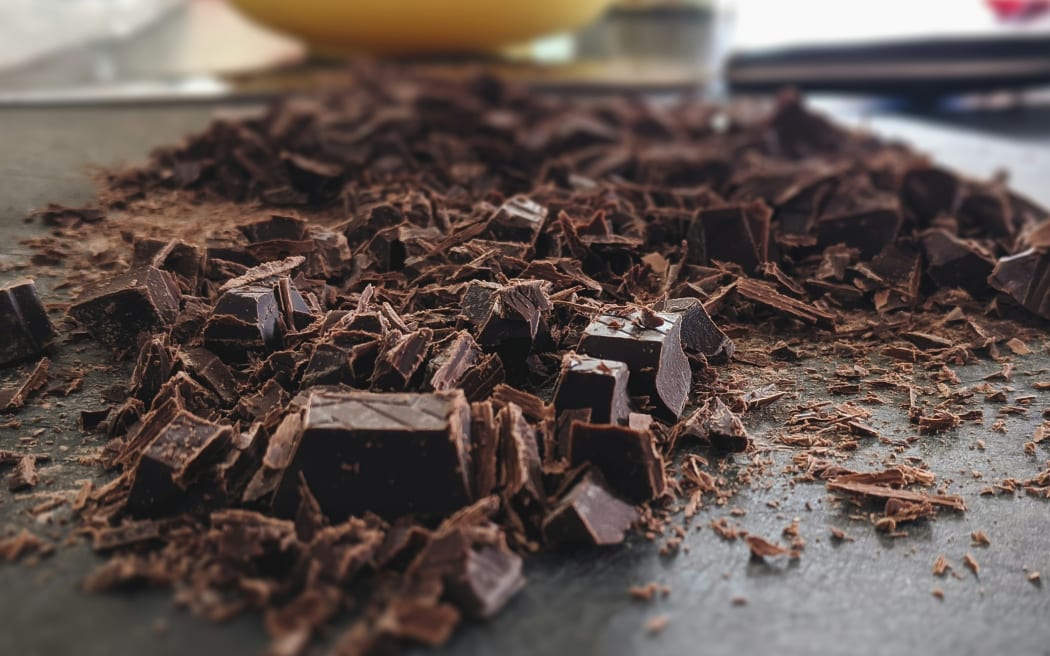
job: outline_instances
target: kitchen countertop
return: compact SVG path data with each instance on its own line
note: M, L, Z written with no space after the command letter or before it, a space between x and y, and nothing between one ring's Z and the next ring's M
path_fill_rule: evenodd
M833 504L821 483L792 484L780 471L793 455L780 447L760 452L775 463L754 489L741 491L726 507L702 511L684 540L688 549L671 558L658 555L660 544L635 536L622 548L536 556L526 562L529 586L491 623L464 625L447 647L429 653L468 654L754 654L928 653L937 654L1050 654L1050 595L1045 587L1027 582L1024 567L1050 574L1050 502L1028 496L979 498L977 490L1004 477L1033 477L1050 455L1045 443L1032 458L1022 450L1050 399L1050 392L1032 392L1038 396L1027 416L1008 416L1004 435L988 429L997 407L985 404L985 426L969 423L944 435L924 436L904 452L924 458L953 493L964 494L969 510L906 526L909 537L896 540L875 532L868 522L850 520L846 504ZM62 549L36 566L0 565L0 653L33 656L217 653L254 655L266 644L259 619L250 615L217 627L173 609L168 591L89 596L77 591L76 583L98 559L83 546ZM180 106L0 110L0 265L29 254L17 241L41 233L40 225L22 223L25 213L50 201L74 204L90 200L89 166L140 160L150 148L204 126L212 107ZM999 141L891 117L868 120L871 129L906 138L952 165L982 176L1004 167L1012 169L1014 183L1031 197L1050 203L1045 177L1050 152L1021 142ZM55 461L41 470L43 482L35 492L68 490L79 480L100 473L64 462L97 442L76 430L76 411L99 405L98 390L115 380L97 374L87 379L84 390L43 409L34 405L20 414L22 429L0 429L0 448L10 448L37 427L48 428L40 448L54 453ZM730 506L746 512L730 519L749 531L775 541L795 516L808 545L799 561L752 562L745 544L720 540L706 523L729 514ZM797 380L792 396L746 418L749 429L762 446L796 403L826 396L823 384L805 375L804 366L831 372L840 362L811 360L785 367L781 374ZM888 404L872 407L871 425L892 439L916 434L897 398L887 393ZM0 530L24 525L46 535L55 529L35 524L24 511L41 500L0 491ZM58 348L54 365L108 362L109 354L92 344ZM1046 344L1031 344L1037 354L1016 360L1015 389L1028 391L1025 372L1050 369ZM652 581L672 586L670 597L646 603L631 600L626 588ZM866 439L852 462L858 469L872 469L891 448ZM973 382L998 369L996 362L957 368L963 382ZM933 578L930 567L942 553L962 577ZM670 620L660 635L647 635L645 622L661 614ZM829 526L840 527L856 540L837 544L829 539ZM982 567L977 578L962 566L962 555L972 553ZM970 546L970 532L981 529L991 538L990 547ZM751 376L757 370L736 362L730 372ZM943 602L930 595L935 586L945 590ZM0 370L0 381L12 378L12 370ZM987 450L972 448L982 438Z

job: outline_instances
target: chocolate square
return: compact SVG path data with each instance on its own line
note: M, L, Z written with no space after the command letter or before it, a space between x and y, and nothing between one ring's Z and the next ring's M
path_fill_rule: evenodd
M84 291L71 307L69 312L96 340L110 346L123 347L136 344L139 333L172 324L179 312L181 294L171 275L150 265L128 271L96 285Z
M627 365L623 362L578 355L574 353L563 355L561 372L554 394L554 404L558 411L569 409L587 408L591 410L591 422L596 423L608 423L621 424L626 422L630 410L627 389L629 370Z

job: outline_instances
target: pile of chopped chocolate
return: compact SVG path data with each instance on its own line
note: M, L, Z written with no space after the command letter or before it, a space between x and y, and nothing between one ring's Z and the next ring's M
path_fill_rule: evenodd
M22 361L57 347L58 333L85 333L135 363L126 388L107 392L112 407L81 417L85 428L108 437L102 460L117 476L77 499L82 525L109 559L85 581L91 591L142 583L172 586L180 603L217 621L249 609L263 613L277 653L300 654L325 624L348 613L357 618L335 646L339 654L365 653L409 641L438 646L462 619L497 614L523 585L522 556L549 547L620 544L633 526L657 533L681 497L687 516L708 496L725 499L708 461L753 448L743 416L784 396L773 387L742 392L719 379L739 340L755 333L771 337L770 358L797 360L799 334L811 342L849 340L855 350L881 345L892 359L914 362L933 352L939 364L998 354L998 345L972 317L1050 318L1050 235L1046 212L998 183L967 180L902 147L837 127L786 93L773 104L664 103L630 98L585 101L538 95L485 76L450 82L385 73L359 76L348 89L280 101L259 115L217 121L204 132L154 154L148 166L109 176L103 213L52 207L40 215L56 232L36 245L74 257L82 234L109 235L117 259L69 272L69 284L82 289L68 309L69 327L56 333L28 280L0 289L0 362ZM932 484L916 467L857 473L806 452L796 470L836 492L886 503L883 528L965 506L961 498L910 489ZM848 438L877 435L849 405L823 405L797 410L783 444L813 446L839 431ZM913 397L910 416L923 432L949 429L963 419L946 409L928 409ZM864 372L846 371L830 394L856 393ZM750 535L755 556L799 554ZM41 382L31 378L0 405L19 407Z

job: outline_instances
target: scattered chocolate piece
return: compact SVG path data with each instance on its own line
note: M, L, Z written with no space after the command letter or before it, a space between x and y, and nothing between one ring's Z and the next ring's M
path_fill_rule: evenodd
M14 386L0 388L0 413L12 412L22 408L32 394L44 388L47 384L50 361L46 356L40 360L26 378Z
M1044 318L1050 318L1050 254L1041 252L1033 248L1023 252L1000 258L988 278L988 283L995 289L1008 295L1027 310Z
M635 508L622 501L606 489L600 474L593 470L588 469L560 500L543 521L542 529L545 539L552 544L576 544L609 545L622 542L628 529L639 518Z
M927 272L936 283L943 287L959 287L971 292L980 294L988 290L988 279L995 265L995 261L991 254L979 245L971 241L960 239L944 229L931 229L920 235L927 260Z
M592 464L600 471L613 491L632 503L640 503L654 498L663 493L665 486L663 461L655 447L652 434L647 428L639 428L579 422L575 422L571 425L568 448L568 456L572 465Z
M794 558L798 558L800 554L795 550L785 548L771 542L757 535L750 534L743 537L749 548L753 558L760 559L784 555Z
M971 554L967 553L963 555L963 563L966 567L972 571L975 577L979 577L979 572L980 568L975 558Z
M36 486L38 482L39 478L35 465L35 458L32 456L23 456L19 460L14 469L8 476L8 489L13 492L22 491Z
M677 298L658 303L653 307L656 311L681 315L681 342L686 351L703 355L712 363L726 363L731 359L736 347L731 339L715 324L698 298Z
M687 418L676 425L672 433L672 439L676 441L688 437L706 441L716 448L729 451L746 451L751 443L750 437L739 417L734 413L718 397L713 397Z
M306 402L301 433L290 464L284 473L277 504L292 514L298 505L298 479L300 472L326 515L336 522L369 510L383 517L393 518L412 513L427 515L449 513L471 502L469 435L471 419L469 404L460 390L427 394L385 394L362 392L311 392Z
M69 312L93 337L107 346L127 348L137 343L138 336L144 332L170 325L174 322L180 306L181 294L171 275L150 265L120 274L85 290L71 306Z
M20 280L0 286L0 366L38 355L53 344L57 336L56 332L36 292L35 283L31 280Z
M583 356L572 353L563 355L561 371L553 397L555 406L558 411L569 409L587 408L591 411L589 421L596 423L625 424L630 412L630 404L627 393L629 371L626 363Z
M628 384L633 394L648 395L660 412L678 418L684 408L692 379L691 371L681 344L682 315L667 313L655 313L662 323L657 327L644 327L641 323L642 311L635 309L622 316L614 314L602 314L593 319L585 330L578 346L578 352L598 358L626 363L630 371Z

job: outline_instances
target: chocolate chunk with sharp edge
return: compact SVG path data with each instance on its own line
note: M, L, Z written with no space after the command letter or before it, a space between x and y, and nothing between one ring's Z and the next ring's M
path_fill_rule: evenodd
M609 423L622 424L626 422L630 410L627 389L629 371L627 365L622 362L578 355L574 353L568 353L563 356L560 376L554 394L554 404L558 411L576 408L589 408L591 412L591 421L595 423Z
M225 454L231 442L232 430L229 426L223 426L207 421L188 412L180 410L143 451L136 467L127 502L128 510L134 515L143 516L164 514L177 508L179 498L207 467L219 461Z
M1013 212L1009 199L1003 191L994 187L974 188L963 195L956 216L959 226L960 236L1008 237L1014 233L1015 228L1010 218Z
M433 336L433 331L428 328L422 328L413 332L390 339L380 349L379 355L375 362L372 380L372 388L377 391L405 391L423 364ZM398 335L391 332L391 337Z
M689 262L703 265L713 260L739 264L748 274L768 259L768 246L769 224L772 212L761 200L740 205L701 210L697 212L689 229Z
M574 409L566 409L558 414L555 430L555 436L557 447L557 453L551 455L556 458L567 458L569 454L569 446L572 424L576 422L585 423L590 423L591 419L591 408L576 408Z
M20 280L0 286L0 366L37 355L53 344L57 336L54 328L38 296L33 280Z
M593 319L584 332L577 350L590 356L627 363L630 370L628 385L633 394L648 397L663 414L678 417L684 408L691 384L692 374L680 340L682 315L667 313L655 313L661 324L646 328L642 323L643 310L637 309L619 315L603 314Z
M501 205L492 216L489 223L488 233L497 240L523 242L534 245L547 217L548 209L524 196L514 196Z
M282 339L278 323L279 311L277 300L272 285L254 284L228 290L218 300L211 316L204 327L203 336L204 345L228 361L236 362L246 360L249 352L280 349Z
M771 309L790 318L812 324L820 324L830 327L834 325L835 319L834 315L814 305L780 293L773 286L766 282L747 278L740 278L736 284L736 290L742 297Z
M148 408L164 383L170 378L172 371L172 360L173 352L166 336L162 335L155 335L144 342L137 359L129 383L129 393L143 402Z
M934 167L918 167L906 171L901 181L900 194L903 207L923 226L928 225L930 221L939 215L952 215L958 206L961 186L957 176L943 169Z
M140 333L169 325L174 321L179 310L181 295L170 274L151 266L145 266L116 276L85 290L73 304L69 312L95 339L109 346L126 348L135 344Z
M12 412L22 407L32 394L44 388L47 384L50 361L46 356L36 363L32 371L21 382L9 387L0 388L0 413Z
M300 218L280 215L272 215L268 218L238 227L240 231L253 243L281 240L286 241L297 241L302 240L306 237L308 224L305 220Z
M314 311L307 303L301 294L288 277L280 277L275 288L275 295L284 325L285 331L300 330L304 329L312 323L316 317Z
M681 343L685 350L694 353L702 354L713 363L729 362L735 350L735 346L731 339L715 324L699 299L693 298L676 298L659 303L654 307L655 311L681 315Z
M175 239L165 241L151 238L143 238L134 240L133 264L137 267L150 265L174 274L183 293L192 294L197 290L199 280L203 276L205 267L204 251L196 245Z
M240 398L239 384L229 367L208 349L199 347L190 347L179 351L177 356L181 366L218 396L226 406L233 406Z
M494 354L486 354L480 358L476 365L465 373L460 382L460 386L469 401L473 402L483 400L488 397L497 386L503 383L505 376L503 365L499 357Z
M277 419L285 411L290 397L286 390L273 380L268 380L252 394L241 397L236 409L238 414L268 426L275 424Z
M547 336L546 320L552 308L548 295L551 284L545 281L526 281L501 286L487 283L472 282L463 296L463 312L474 323L476 340L483 348L494 349L519 348L527 353L539 339Z
M483 354L473 337L467 331L458 331L442 342L435 345L436 354L430 358L427 364L427 375L429 387L436 391L445 391L459 387L464 377L477 363Z
M693 437L709 443L715 448L731 451L744 451L751 445L750 437L738 416L734 413L718 397L713 397L685 420L676 426L672 435L674 441L687 437Z
M647 429L635 430L630 427L590 423L574 422L570 430L569 449L569 458L572 465L592 464L601 471L610 488L631 503L642 503L663 494L665 483L662 459L656 450L652 433Z
M929 229L920 236L926 256L927 271L930 276L940 287L959 287L974 293L981 293L989 289L987 280L996 262L991 254L979 245L971 241L960 239L942 229Z
M525 418L520 407L513 403L508 403L498 412L497 419L500 435L500 485L505 494L520 505L522 510L534 511L544 504L545 498L543 487L541 462L535 430Z
M481 545L467 550L461 565L446 576L446 585L449 596L468 616L478 619L486 619L495 616L525 584L522 557L503 546Z
M859 249L863 258L873 257L895 238L900 230L901 218L899 210L892 207L867 209L822 217L817 221L818 246L822 248L840 244Z
M278 495L278 507L293 513L297 503L297 479L300 471L327 515L335 522L366 511L393 518L408 514L430 515L448 513L471 502L469 438L470 408L461 391L429 394L398 394L315 392L309 395L304 415L302 433L292 464L285 473Z
M998 259L988 279L989 284L997 290L1004 293L1031 312L1045 318L1050 318L1050 254L1033 249Z
M471 403L471 424L474 494L475 498L482 498L494 492L499 484L500 425L490 401Z
M543 520L542 528L543 536L548 543L559 545L609 545L622 543L626 533L639 516L637 510L631 505L621 500L608 489L599 472L589 468L559 501Z

